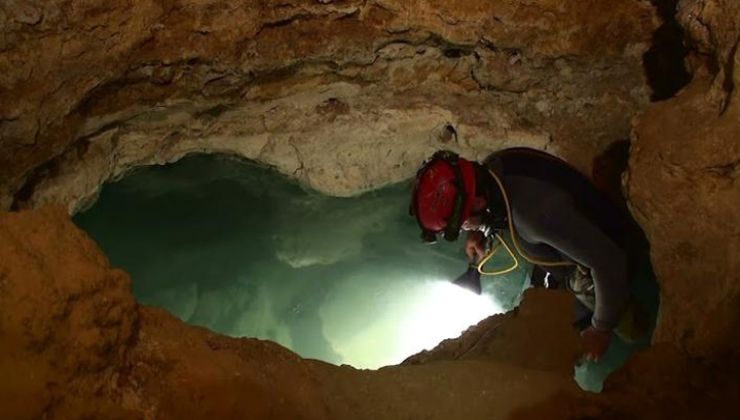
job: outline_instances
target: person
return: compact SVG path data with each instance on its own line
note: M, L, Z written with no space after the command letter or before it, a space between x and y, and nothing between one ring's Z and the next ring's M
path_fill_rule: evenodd
M544 152L526 148L510 148L493 153L481 164L462 158L450 151L438 151L418 171L410 210L421 228L423 241L433 243L440 234L447 240L455 241L462 230L467 232L465 249L470 265L468 271L455 281L480 293L478 265L495 237L503 241L506 236L518 255L532 262L536 268L546 273L550 284L562 284L576 295L580 315L580 327L586 359L598 361L609 347L612 333L630 303L630 260L627 234L629 222L619 207L594 187L587 177L560 159Z

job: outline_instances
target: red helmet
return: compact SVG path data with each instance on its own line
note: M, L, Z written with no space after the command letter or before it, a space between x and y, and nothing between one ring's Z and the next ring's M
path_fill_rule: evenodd
M461 226L471 213L476 191L475 163L459 157L455 153L447 151L439 151L417 172L417 180L412 201L412 213L416 215L417 220L423 232L422 237L427 241L433 242L437 233L443 232L446 239L453 240L457 238Z

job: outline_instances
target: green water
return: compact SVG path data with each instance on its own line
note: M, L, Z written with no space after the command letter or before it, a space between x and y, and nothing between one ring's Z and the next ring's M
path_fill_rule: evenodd
M97 204L74 220L101 245L114 266L123 268L132 275L134 293L141 303L165 308L183 321L236 337L253 337L275 341L306 357L371 369L400 362L406 357L452 336L492 314L509 310L518 304L530 267L525 265L507 276L484 277L482 298L448 283L466 269L461 240L455 243L422 244L415 220L408 215L409 182L350 198L333 198L303 188L275 171L244 161L222 156L194 155L168 166L148 167L104 187ZM599 392L607 375L623 364L633 352L649 345L648 338L629 345L615 336L609 351L599 363L585 363L575 368L575 378L583 389ZM633 284L633 293L649 312L653 322L657 311L657 291L647 255ZM505 253L501 252L488 268L507 266Z
M526 280L527 265L507 276L484 278L483 298L448 283L467 268L461 242L422 245L415 220L408 215L409 182L350 198L334 198L310 191L270 169L229 157L194 155L171 165L143 168L121 180L105 186L97 203L89 210L76 216L74 221L97 241L113 263L131 274L135 296L141 303L165 308L183 321L236 337L254 337L273 340L306 357L370 368L397 363L410 355L455 335L486 316L516 307Z

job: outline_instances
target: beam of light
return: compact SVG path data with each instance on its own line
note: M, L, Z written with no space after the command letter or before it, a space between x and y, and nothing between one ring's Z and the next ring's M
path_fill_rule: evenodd
M394 290L387 290L383 295L383 310L375 312L361 330L355 330L350 334L342 333L341 326L335 319L327 325L328 318L324 318L325 326L324 333L334 349L341 357L344 363L360 368L374 369L389 365L398 364L408 357L423 350L433 348L444 339L457 337L469 327L491 315L504 312L491 295L478 295L445 281L415 282L395 282ZM334 308L327 311L336 312Z
M444 339L457 337L468 328L489 316L503 312L502 308L488 295L479 295L445 281L433 281L426 284L419 295L413 302L413 310L410 316L402 321L402 334L400 338L400 351L404 358L423 350L433 348Z

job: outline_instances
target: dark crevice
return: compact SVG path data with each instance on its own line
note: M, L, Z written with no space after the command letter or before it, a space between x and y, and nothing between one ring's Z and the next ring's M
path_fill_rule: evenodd
M729 57L724 67L724 73L723 88L726 93L726 99L721 112L723 114L727 109L730 105L733 92L735 88L734 78L735 66L735 57L737 53L738 47L740 40L735 43L730 52Z
M736 160L728 163L711 166L704 168L704 170L717 176L726 177L734 177L740 170L740 160Z
M25 183L21 187L14 195L10 210L13 211L18 211L24 209L24 205L30 200L33 195L38 184L39 184L45 179L56 176L59 171L59 158L55 158L42 165L31 172L26 179Z
M723 83L723 88L728 94L733 92L735 87L734 82L733 76L735 71L735 57L737 53L738 47L740 44L740 40L735 43L730 52L729 57L725 65L725 79Z
M456 144L458 141L458 136L457 131L452 124L446 124L444 128L444 130L441 137L441 141L444 143L450 142L452 139Z
M303 13L286 17L272 22L268 22L262 25L257 31L254 36L256 39L264 30L277 28L289 25L295 22L302 20L308 20L314 18L315 16L311 14Z
M444 56L448 58L459 58L466 54L464 51L458 48L448 48L443 51Z
M683 30L676 19L676 8L678 0L651 0L663 21L662 25L653 33L652 46L643 56L643 63L648 83L652 90L651 101L659 101L671 98L681 89L691 81L692 75L686 70L685 59L688 53L688 49L684 44L684 35Z
M449 58L458 58L472 54L474 50L474 45L459 44L451 42L439 34L431 33L423 43L424 44L441 49L444 55Z
M592 179L597 188L609 197L616 204L625 211L627 208L627 203L622 190L622 183L621 176L627 170L628 166L630 146L630 141L625 139L616 141L612 143L599 155L594 158L592 166Z
M118 121L106 125L97 130L93 133L80 138L63 151L49 160L33 169L28 173L23 183L13 196L13 200L10 207L10 211L17 211L28 208L28 203L34 195L39 184L46 180L59 176L61 168L66 156L70 153L76 154L77 158L81 158L88 150L91 144L90 138L105 131L112 129L119 125L122 122Z
M227 111L231 109L230 105L222 104L218 104L214 106L194 114L194 118L197 119L211 118L213 119L217 118Z
M358 8L353 11L339 16L334 20L340 21L343 20L357 20L359 19L361 10Z

